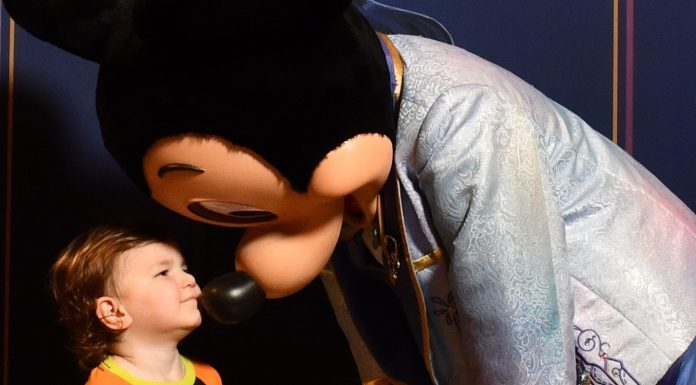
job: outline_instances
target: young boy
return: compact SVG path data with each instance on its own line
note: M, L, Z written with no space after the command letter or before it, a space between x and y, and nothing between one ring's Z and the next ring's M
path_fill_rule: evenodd
M92 369L86 385L133 385L159 383L182 385L222 385L221 379L217 371L209 365L192 361L178 354L178 343L202 322L197 301L201 291L194 278L187 270L185 262L177 248L170 238L158 230L141 226L100 226L81 234L64 249L51 269L51 287L58 306L60 320L67 328L71 335L80 366L86 370Z

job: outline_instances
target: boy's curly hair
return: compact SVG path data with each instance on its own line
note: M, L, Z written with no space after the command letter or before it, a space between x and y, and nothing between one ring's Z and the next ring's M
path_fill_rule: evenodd
M110 352L111 347L120 334L105 327L96 315L96 300L103 295L115 295L115 272L118 267L118 257L128 250L154 243L162 243L177 247L171 237L162 230L149 224L133 224L129 225L101 225L79 235L62 251L50 271L50 283L52 292L58 308L59 320L67 329L72 341L72 349L77 356L79 368L87 371L99 365Z

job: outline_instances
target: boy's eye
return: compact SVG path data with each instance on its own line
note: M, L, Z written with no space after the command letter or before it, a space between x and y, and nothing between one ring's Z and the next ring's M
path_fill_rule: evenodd
M169 272L168 268L167 270L164 270L156 274L156 276L167 276Z

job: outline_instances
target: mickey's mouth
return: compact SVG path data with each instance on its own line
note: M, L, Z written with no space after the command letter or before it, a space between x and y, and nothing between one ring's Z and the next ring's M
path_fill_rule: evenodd
M302 215L294 217L287 222L278 221L272 224L248 228L238 243L235 258L236 270L248 273L260 286L269 298L278 298L287 296L297 292L318 276L329 260L338 241L343 219L343 199L335 199L321 204L313 205L301 211Z
M353 196L349 195L344 200L344 221L353 224L363 224L365 217L364 212L356 200Z
M201 218L212 221L229 224L246 225L269 222L276 220L279 217L274 213L238 203L218 201L196 201L188 204L187 207L190 212Z

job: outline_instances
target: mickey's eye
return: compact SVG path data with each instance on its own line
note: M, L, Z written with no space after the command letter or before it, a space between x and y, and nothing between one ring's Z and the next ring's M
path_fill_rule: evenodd
M189 203L188 208L193 214L205 219L224 223L245 225L272 221L277 219L277 215L271 212L259 209L255 207L230 202L214 201L198 201Z

